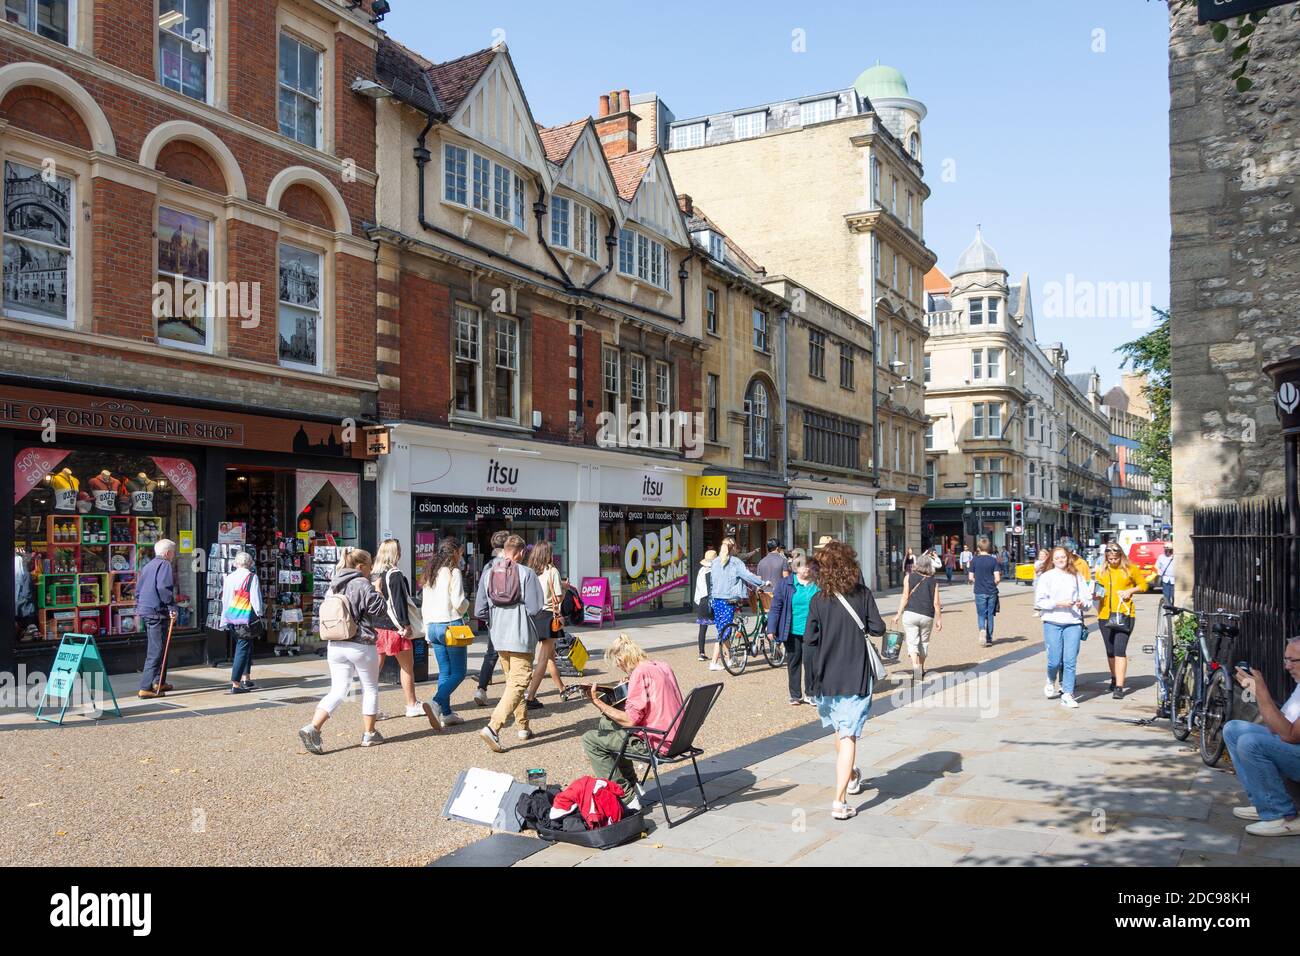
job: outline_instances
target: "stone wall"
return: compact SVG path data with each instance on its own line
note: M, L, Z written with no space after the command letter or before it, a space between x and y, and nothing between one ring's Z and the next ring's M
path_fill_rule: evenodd
M1171 254L1173 401L1173 519L1179 604L1189 597L1191 585L1191 514L1195 506L1283 494L1282 447L1270 384L1260 369L1300 343L1300 247L1296 213L1296 184L1300 169L1300 127L1296 126L1300 78L1300 4L1271 9L1253 37L1249 74L1256 85L1244 95L1235 91L1232 81L1231 41L1214 42L1209 25L1197 26L1194 2L1172 11L1170 48Z

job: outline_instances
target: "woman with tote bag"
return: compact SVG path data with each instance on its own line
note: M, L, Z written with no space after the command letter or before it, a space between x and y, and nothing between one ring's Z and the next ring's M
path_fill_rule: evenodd
M1135 593L1147 590L1144 576L1136 573L1130 566L1119 544L1112 542L1106 545L1104 552L1104 565L1096 574L1096 581L1104 588L1098 608L1099 627L1106 650L1111 677L1110 688L1113 698L1123 699L1127 669L1127 644L1135 622L1135 609L1131 600Z
M855 550L842 542L831 542L818 550L817 594L810 601L804 641L814 652L813 676L818 710L823 726L834 728L837 734L836 787L831 816L837 820L847 820L858 812L847 803L847 796L861 794L865 785L860 771L855 767L856 742L869 715L874 684L883 674L883 667L868 634L881 635L887 630L871 590L863 584Z
M1083 638L1085 608L1093 602L1090 583L1083 578L1067 547L1057 546L1046 555L1035 583L1035 608L1041 612L1044 641L1047 652L1047 681L1044 688L1044 696L1050 700L1059 697L1062 706L1073 709L1079 706L1074 696L1078 651ZM1055 683L1059 676L1059 689Z
M469 606L461 568L463 550L457 538L447 537L442 539L437 551L428 561L421 579L422 589L422 608L428 642L438 668L438 684L430 703L436 718L443 729L464 722L452 709L451 696L466 676L468 647L464 645L448 645L445 640L448 628L462 623Z

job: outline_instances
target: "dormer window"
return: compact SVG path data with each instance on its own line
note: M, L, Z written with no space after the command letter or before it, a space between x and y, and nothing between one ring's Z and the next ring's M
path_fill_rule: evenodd
M553 246L570 249L593 260L598 260L598 227L596 213L585 205L564 197L554 196L551 202L551 242Z
M455 205L473 209L523 231L526 187L523 179L509 167L464 147L449 143L444 145L443 194L444 201Z
M710 231L708 234L708 247L710 255L715 259L719 261L725 261L725 242L722 236L716 233Z
M828 121L835 118L837 101L833 96L800 104L800 123L804 125Z
M702 146L705 141L705 122L699 122L680 126L672 127L670 131L670 149L681 149Z
M766 133L766 109L737 115L734 120L735 139L751 138Z
M646 281L668 292L668 277L670 262L667 250L662 244L628 228L622 228L619 235L619 272L625 275Z

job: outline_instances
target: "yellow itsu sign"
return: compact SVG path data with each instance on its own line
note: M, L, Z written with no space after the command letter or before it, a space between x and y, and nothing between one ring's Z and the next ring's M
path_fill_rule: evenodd
M686 503L688 508L710 508L725 507L727 502L727 476L686 476Z

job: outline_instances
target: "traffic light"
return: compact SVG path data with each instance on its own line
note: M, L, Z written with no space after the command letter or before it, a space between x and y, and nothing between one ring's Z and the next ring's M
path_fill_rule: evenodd
M1011 530L1013 534L1022 534L1024 527L1024 506L1022 501L1013 501L1011 504Z

